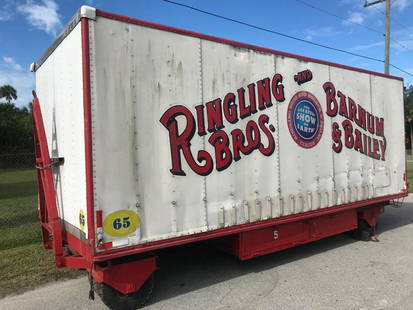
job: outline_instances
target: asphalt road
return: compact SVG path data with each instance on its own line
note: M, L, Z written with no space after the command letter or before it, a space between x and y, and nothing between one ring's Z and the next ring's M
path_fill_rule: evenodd
M386 212L380 219L378 232L380 242L369 242L355 241L345 234L332 237L323 240L243 262L238 261L230 256L197 245L187 246L161 252L159 256L160 269L156 273L157 282L153 297L147 309L326 309L413 309L413 196L410 196L403 208L386 207ZM0 300L0 309L8 310L37 309L106 309L97 295L95 301L88 300L88 283L86 278L54 283L20 295L8 297Z

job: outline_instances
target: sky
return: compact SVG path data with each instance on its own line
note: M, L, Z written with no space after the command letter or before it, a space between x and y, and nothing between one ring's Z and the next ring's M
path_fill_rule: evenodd
M71 0L0 0L0 85L9 84L16 88L18 97L14 103L20 107L28 104L32 100L31 92L35 87L34 73L29 72L30 63L39 60L81 5L88 5L106 11L145 20L273 49L380 72L384 71L384 64L355 56L326 49L235 23L160 0L87 0L83 1ZM364 0L263 0L257 1L243 0L173 0L193 7L319 44L325 45L374 58L384 60L384 35L385 25L384 4L379 4L364 8ZM392 0L391 15L391 42L390 63L413 75L413 0ZM413 76L391 67L390 74L403 77L406 86L413 83Z

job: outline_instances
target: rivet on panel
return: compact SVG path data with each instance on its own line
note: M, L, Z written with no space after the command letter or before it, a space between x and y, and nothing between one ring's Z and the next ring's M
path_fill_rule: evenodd
M348 202L352 202L353 200L353 195L352 190L350 184L347 188L348 192L348 196L347 200Z
M281 217L282 215L286 215L283 213L285 212L284 207L284 199L281 195L279 198L279 208Z
M297 197L299 202L299 206L297 206L296 214L297 213L299 213L304 211L304 201L303 196L302 194L298 194Z
M236 203L232 204L232 225L236 225L237 223L237 219L236 204L234 204Z
M317 209L320 209L322 206L322 196L320 192L319 191L315 192L317 193L318 201L317 205Z
M224 227L225 223L225 211L223 207L220 207L218 215L218 224L220 227Z
M249 210L248 201L246 200L245 199L242 203L242 212L243 222L247 222L249 219Z
M272 204L271 197L269 196L267 196L265 200L266 200L266 209L264 217L264 219L267 219L271 217L272 213Z
M326 191L324 192L325 200L325 207L328 207L330 204L330 195L328 191Z
M289 197L289 210L291 214L295 213L295 197L292 193Z

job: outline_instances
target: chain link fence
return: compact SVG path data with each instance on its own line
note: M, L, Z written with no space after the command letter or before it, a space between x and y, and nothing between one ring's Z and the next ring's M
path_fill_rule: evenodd
M34 153L6 153L0 154L0 251L14 248L38 242L41 240L40 225L37 216L37 175L34 166Z
M35 163L35 157L34 153L28 152L22 152L20 153L0 153L0 169L21 168L33 168Z

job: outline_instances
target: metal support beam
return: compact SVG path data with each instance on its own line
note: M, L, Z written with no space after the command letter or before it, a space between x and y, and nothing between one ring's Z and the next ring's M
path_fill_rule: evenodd
M376 1L370 2L370 3L367 1L365 1L364 7L366 7L377 4L381 3L387 0L378 0Z
M389 67L390 49L390 12L391 2L390 0L386 0L386 23L385 42L385 74L389 74Z

